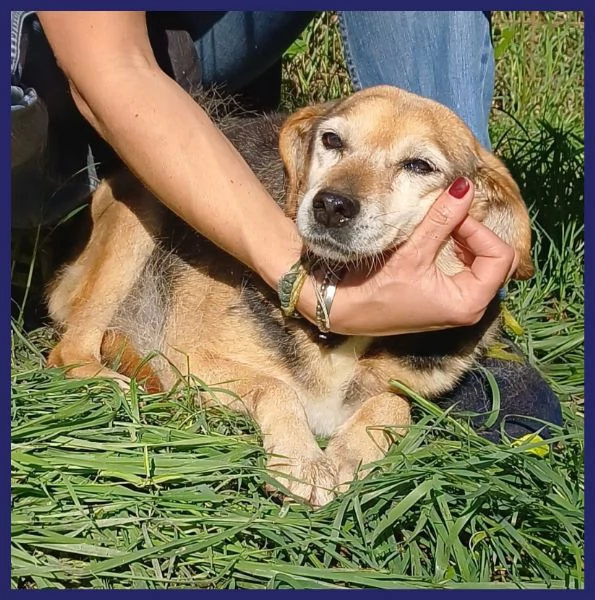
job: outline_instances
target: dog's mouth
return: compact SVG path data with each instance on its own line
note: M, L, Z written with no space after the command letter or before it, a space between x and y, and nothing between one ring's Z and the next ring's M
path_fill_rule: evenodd
M320 200L318 192L311 203L308 198L301 205L297 214L296 222L306 253L313 259L332 268L341 266L343 271L373 272L377 268L385 263L388 257L409 238L419 220L420 214L419 210L384 210L373 205L378 204L384 207L387 203L373 203L354 200L359 208L350 212L339 200L345 201L345 197L338 198L333 194L323 197L329 206L325 205L328 211L322 214L322 207L315 203Z
M304 246L304 253L308 258L310 263L323 267L327 271L331 271L339 273L356 272L368 276L383 266L388 259L406 240L408 236L397 239L393 239L389 245L381 245L367 244L367 248L355 248L327 235L303 236Z
M362 221L338 228L329 228L313 225L309 222L303 226L298 221L298 228L305 248L310 255L330 264L342 264L348 269L362 269L386 260L386 256L390 255L409 238L413 228L407 223L403 221L402 226L390 225L379 226L377 221Z

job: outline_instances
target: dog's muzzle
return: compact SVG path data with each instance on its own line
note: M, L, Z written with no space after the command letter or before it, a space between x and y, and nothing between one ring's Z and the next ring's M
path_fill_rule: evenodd
M313 199L312 205L313 215L316 222L326 227L333 228L342 227L358 214L360 210L360 205L358 201L347 196L341 195L328 190L320 190Z

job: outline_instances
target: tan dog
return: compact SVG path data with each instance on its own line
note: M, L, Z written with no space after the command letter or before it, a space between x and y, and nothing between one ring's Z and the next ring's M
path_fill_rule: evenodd
M64 334L48 359L51 365L73 366L68 374L75 377L106 376L125 381L133 375L150 390L170 389L181 377L193 375L210 385L221 384L233 393L202 392L203 403L217 402L250 415L260 428L271 474L293 494L321 506L355 477L359 467L382 458L392 440L382 427L404 428L410 423L409 404L387 386L392 377L430 398L449 391L499 333L498 300L494 300L483 319L475 326L445 331L378 339L332 335L323 340L308 321L284 318L275 293L240 264L189 229L153 198L130 173L124 172L100 185L91 202L92 232L85 249L55 279L49 293L50 314ZM473 180L477 188L472 213L516 249L520 258L516 278L532 276L529 218L519 190L502 163L480 145L460 119L442 105L385 85L362 91L346 99L302 109L286 119L280 115L222 119L219 124L275 198L296 221L308 251L330 261L347 264L373 260L406 239L444 189L460 175ZM448 274L463 267L447 241L436 264ZM325 452L320 449L313 435L331 437ZM139 359L155 349L162 355L143 365Z

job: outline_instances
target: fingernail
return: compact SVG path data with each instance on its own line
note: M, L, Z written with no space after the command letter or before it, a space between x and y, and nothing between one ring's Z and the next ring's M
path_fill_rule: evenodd
M449 194L455 198L459 199L463 198L468 191L470 187L469 181L463 177L458 177L455 181L449 188Z

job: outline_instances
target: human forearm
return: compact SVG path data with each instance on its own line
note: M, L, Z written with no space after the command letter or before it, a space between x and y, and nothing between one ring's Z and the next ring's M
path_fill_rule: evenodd
M68 78L79 110L146 186L165 204L193 227L258 273L272 286L299 255L300 244L295 225L285 217L245 162L200 106L159 68L146 41L143 16L135 13L76 15L70 13L63 15L50 13L41 16L44 27ZM90 39L83 56L69 46L80 45L85 28ZM101 51L108 35L116 40L106 52ZM118 32L122 22L126 23L127 36Z
M211 122L205 112L182 90L158 70L146 69L124 76L111 76L110 89L118 89L118 94L87 96L84 101L93 106L90 121L150 190L171 209L204 235L266 278L277 278L299 254L300 243L293 223L285 217L236 150ZM268 263L278 257L283 264L278 268ZM123 104L127 106L126 112L117 108ZM276 275L268 275L269 271L279 271Z

